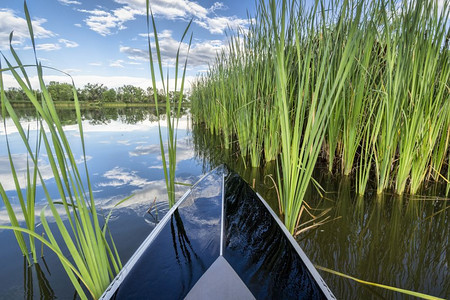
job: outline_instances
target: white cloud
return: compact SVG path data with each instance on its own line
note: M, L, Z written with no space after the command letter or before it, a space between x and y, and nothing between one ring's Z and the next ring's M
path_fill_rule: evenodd
M60 50L61 48L60 44L56 43L45 43L41 44L37 44L36 46L36 50L47 51L51 51ZM32 47L24 47L24 50L28 50L33 48Z
M79 44L73 41L72 41L65 39L59 39L58 42L62 44L63 44L64 47L69 48L74 48L79 46Z
M209 41L199 42L192 45L189 54L188 65L193 67L204 66L213 61L218 53L224 48L223 42L219 40L207 40ZM176 54L179 46L179 42L172 38L170 31L164 31L160 37L158 33L161 56L164 64L170 64L174 62L176 58ZM127 54L128 59L139 61L148 61L149 57L148 51L146 50L122 46L120 48L120 52ZM187 54L188 44L183 42L180 47L180 58L183 58Z
M111 67L119 67L123 68L124 67L123 65L124 61L122 60L114 60L116 61L112 61L109 65Z
M148 61L149 57L148 51L147 51L140 49L122 46L120 46L120 52L125 53L127 54L129 59L137 61Z
M64 69L63 72L70 74L78 73L82 71L83 70L73 68L71 69Z
M222 2L216 2L209 8L205 8L196 2L187 0L174 0L170 1L164 0L153 0L151 3L151 10L155 16L171 20L178 19L189 21L192 17L195 23L214 34L223 34L228 27L235 29L241 26L247 26L249 22L245 19L241 19L235 16L217 16L216 12L227 8ZM109 11L99 9L91 10L79 10L79 11L90 15L84 20L90 29L104 36L109 35L126 28L124 24L128 21L134 20L137 15L146 15L146 0L115 0L116 3L123 4L120 8Z
M75 23L74 26L77 27L81 28L83 26L81 24L77 23Z
M52 51L59 50L64 47L67 48L74 48L79 46L78 43L64 39L60 39L59 38L58 43L48 43L36 44L36 50L45 51ZM26 46L22 49L25 50L29 50L33 48L30 46Z
M170 30L163 30L163 31L158 33L158 38L167 38L172 36L172 31ZM146 33L142 33L138 35L144 37L150 36L152 38L154 37L154 33L152 32L148 34Z
M127 62L126 63L126 64L131 65L142 65L142 63L133 61L129 61Z
M229 27L233 30L238 30L236 29L242 28L248 25L248 20L238 18L234 16L230 17L226 17L224 16L220 17L216 17L199 19L200 20L194 19L194 22L198 25L208 30L213 34L223 34Z
M113 10L110 12L103 10L99 9L91 10L85 10L81 9L78 11L85 13L89 15L84 21L89 28L103 36L111 35L112 34L119 30L122 30L126 28L124 24L126 22L135 19L135 15L143 14L138 10L133 9L128 6L123 7L118 9Z
M150 144L152 145L140 145L136 147L135 148L134 150L129 152L129 156L133 157L146 155L153 154L157 154L161 153L161 150L160 145L154 144Z
M93 157L88 155L87 154L85 159L83 156L80 156L76 161L75 160L76 164L81 164L85 162L86 160L86 162L90 161Z
M29 36L27 23L25 19L16 15L15 12L9 9L0 8L0 50L9 48L9 36L12 31L13 33L13 37L12 44L16 46L24 45ZM64 47L69 48L78 47L78 43L65 39L60 38L58 42L48 43L36 43L36 49L43 51L52 51L59 50ZM37 39L56 37L57 35L51 31L46 29L42 26L46 21L46 19L35 19L32 21L34 36ZM23 47L24 51L33 48L29 45Z
M12 31L13 33L13 45L22 45L29 37L28 28L27 23L25 19L16 15L14 11L10 10L11 9L0 8L0 49L6 49L9 45L9 36ZM32 22L33 27L34 35L36 39L52 37L56 35L51 31L46 29L42 26L46 21L46 19L34 19Z
M81 5L82 3L78 1L72 0L59 0L57 1L64 5Z
M224 3L220 2L215 2L208 10L208 11L213 12L215 12L217 10L227 10L228 8Z
M192 16L200 18L206 17L208 10L194 1L184 0L174 0L170 1L164 0L154 0L150 3L153 14L162 16L166 18L172 19L179 18L191 18ZM146 0L116 0L117 3L124 4L133 8L142 10L145 15Z
M134 210L140 214L144 214L151 205L156 205L159 217L162 218L169 209L167 199L166 184L164 180L156 180L148 182L150 183L142 188L138 188L132 192L134 196L122 203L116 209L115 205L127 195L118 195L117 197L105 199L96 199L98 206L105 211L109 211L114 208L114 212L121 209L130 209ZM183 186L176 186L176 199L178 199L187 191L189 187ZM192 184L197 178L195 177L190 180ZM186 178L181 178L180 181L186 181Z

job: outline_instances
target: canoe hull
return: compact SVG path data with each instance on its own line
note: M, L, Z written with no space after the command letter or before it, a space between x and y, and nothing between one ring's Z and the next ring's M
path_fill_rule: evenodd
M199 298L202 293L207 296L209 290L214 293L218 299L252 299L336 299L309 260L278 218L259 195L253 191L241 177L223 165L208 173L185 194L160 222L119 274L102 297L106 299L138 299L151 298L166 299ZM234 286L233 292L237 293L232 296L227 294L230 284ZM223 287L223 292L219 293L219 287ZM216 282L216 287L210 282Z

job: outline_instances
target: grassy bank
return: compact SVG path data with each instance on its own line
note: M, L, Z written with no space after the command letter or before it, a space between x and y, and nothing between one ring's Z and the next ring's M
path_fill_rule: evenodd
M191 104L194 121L205 124L211 132L221 136L225 149L236 143L245 162L253 166L277 159L280 166L279 185L285 221L292 233L298 225L299 214L305 190L310 181L312 169L320 155L327 160L329 172L339 172L352 178L359 194L365 193L369 178L373 180L379 194L390 189L399 194L416 194L427 181L441 181L448 177L450 117L449 56L448 21L450 10L448 0L440 7L438 1L316 1L310 6L304 1L277 1L259 2L256 13L248 30L231 33L228 48L218 55L206 74L199 77L192 89Z

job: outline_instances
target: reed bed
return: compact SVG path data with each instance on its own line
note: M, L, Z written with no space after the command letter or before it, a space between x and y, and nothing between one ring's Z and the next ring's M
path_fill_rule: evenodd
M260 1L248 29L230 33L228 48L219 53L206 74L199 76L193 86L191 97L191 107L194 122L205 125L211 132L222 137L224 148L236 143L243 160L253 166L278 159L280 167L279 182L285 219L291 232L295 232L299 211L305 190L311 179L310 173L320 156L325 158L330 172L339 172L352 178L359 194L364 195L371 178L378 194L390 189L398 194L417 194L427 181L448 182L450 115L449 19L450 7L448 0L440 6L438 1L351 0L343 1L315 1L311 6L305 1L282 0L278 1Z

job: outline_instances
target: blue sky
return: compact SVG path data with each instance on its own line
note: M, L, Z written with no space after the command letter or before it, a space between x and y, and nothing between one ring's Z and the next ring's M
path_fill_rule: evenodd
M111 88L116 88L125 84L131 84L145 88L151 85L147 48L145 0L28 0L27 4L32 18L37 47L38 58L44 65L57 68L71 74L77 87L81 88L87 83L101 83ZM152 9L155 14L163 59L165 66L169 66L173 63L179 41L189 21L193 18L191 29L193 36L187 75L191 82L199 72L207 70L207 63L212 61L217 51L226 44L226 34L227 26L234 28L248 26L247 12L254 13L255 0L223 1L197 0L150 0ZM9 33L14 30L13 45L24 63L33 63L33 56L24 14L23 1L17 0L2 0L0 6L0 50L9 60ZM46 82L52 81L69 82L69 77L46 70L45 77ZM3 74L6 87L17 86L10 75ZM184 44L180 49L186 49L188 44ZM31 73L34 83L36 78Z

